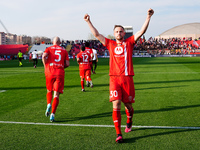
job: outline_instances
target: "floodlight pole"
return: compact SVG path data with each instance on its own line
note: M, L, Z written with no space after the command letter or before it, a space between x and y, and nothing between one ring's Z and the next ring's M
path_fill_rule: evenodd
M0 21L0 22L5 30L6 30L7 34L9 34L9 32L1 20Z

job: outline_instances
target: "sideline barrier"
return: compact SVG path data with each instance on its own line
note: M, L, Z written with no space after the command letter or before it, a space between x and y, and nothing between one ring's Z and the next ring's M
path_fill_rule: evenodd
M15 44L13 45L0 45L0 55L17 55L19 51L20 49L22 53L25 53L28 49L29 46L27 45L19 44Z
M197 57L197 55L134 55L131 57L139 57L137 58L141 57L145 58L156 57ZM98 56L98 58L110 58L110 56Z
M196 57L196 55L157 55L154 57Z

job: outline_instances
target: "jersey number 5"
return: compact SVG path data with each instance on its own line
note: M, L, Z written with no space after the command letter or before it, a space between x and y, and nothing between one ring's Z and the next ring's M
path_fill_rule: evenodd
M58 59L55 59L55 62L59 62L61 59L61 53L60 55L61 51L60 50L56 50L55 53L55 55L58 55Z

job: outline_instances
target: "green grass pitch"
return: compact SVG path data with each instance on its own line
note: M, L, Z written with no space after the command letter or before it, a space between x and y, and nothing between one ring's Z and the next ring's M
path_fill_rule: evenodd
M38 150L55 149L59 150L72 149L89 150L114 149L163 150L196 150L200 148L200 129L178 129L172 128L168 129L152 128L148 128L151 126L200 127L200 57L184 58L164 58L158 57L156 58L133 58L135 75L134 78L136 93L136 102L133 106L135 110L133 121L133 126L147 126L147 128L133 128L131 133L124 133L124 126L122 128L124 143L119 144L115 143L116 136L114 127L61 126L62 124L105 125L113 125L112 116L112 103L109 102L109 59L99 59L98 66L96 72L92 77L94 88L86 87L86 92L81 92L79 71L77 62L70 60L70 67L66 69L65 84L64 94L60 95L60 102L55 117L56 122L50 123L49 118L45 117L46 103L46 92L44 70L41 61L39 61L38 67L34 68L31 61L23 60L23 67L18 67L18 60L0 62L0 149L5 150L10 149L23 150ZM122 117L122 125L126 124L126 116L123 106L121 111ZM44 123L43 125L35 124L15 124L13 122L30 123ZM9 121L13 123L7 123L4 121Z

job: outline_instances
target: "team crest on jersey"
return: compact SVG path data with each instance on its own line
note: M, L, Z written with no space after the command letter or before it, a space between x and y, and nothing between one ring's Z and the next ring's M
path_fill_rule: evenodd
M118 46L118 48L117 46L114 50L115 54L122 54L123 52L123 48Z
M129 101L132 101L133 97L131 96L128 97Z

